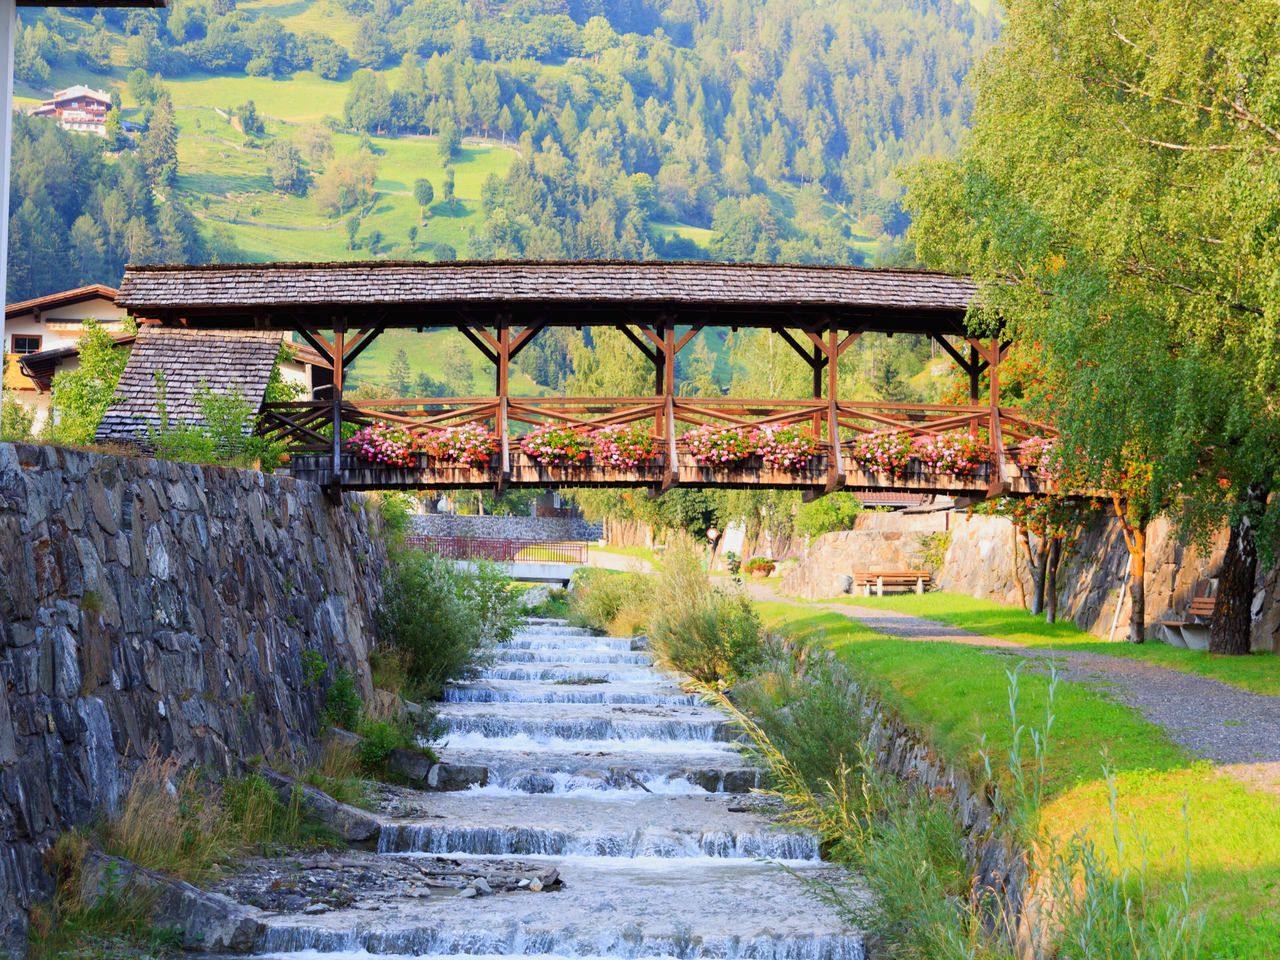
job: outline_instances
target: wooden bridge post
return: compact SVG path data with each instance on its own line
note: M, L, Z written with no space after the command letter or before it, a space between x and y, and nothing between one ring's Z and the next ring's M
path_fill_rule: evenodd
M992 336L989 359L990 387L989 441L995 459L996 475L990 488L990 494L1004 494L1008 489L1006 463L1000 417L1000 388L999 369L1004 353L998 336Z
M496 394L498 398L497 419L496 425L501 447L500 477L497 492L499 493L506 489L510 481L511 471L509 452L508 404L509 400L509 370L511 349L510 334L510 314L500 312L496 319L497 332L496 359Z
M342 404L345 343L345 318L334 318L333 381L333 427L332 474L329 492L330 499L335 503L340 503L342 494L342 465L341 461L342 449Z
M825 351L815 344L812 349L813 359L811 363L812 371L812 396L815 401L822 399L822 377L823 359ZM815 438L821 435L821 412L815 408L812 419L812 431Z
M830 446L830 454L826 492L833 492L844 487L846 478L841 448L838 413L838 359L841 349L838 318L834 317L830 320L828 335L827 362L828 392L829 407L828 412L828 434Z
M969 344L969 401L971 406L976 406L979 402L980 354L976 342L971 340ZM970 423L970 430L971 436L977 437L978 427L978 422L976 418Z

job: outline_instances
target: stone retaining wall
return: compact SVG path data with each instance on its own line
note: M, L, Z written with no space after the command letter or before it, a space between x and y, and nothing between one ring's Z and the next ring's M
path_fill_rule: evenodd
M1013 526L1007 519L952 513L926 514L866 514L858 516L855 531L827 534L810 544L802 564L782 579L781 592L809 599L838 596L845 591L846 577L855 569L878 567L893 569L923 564L923 540L931 534L950 539L943 564L933 573L936 588L1017 607L1033 596L1033 584L1021 542L1015 566ZM1128 592L1121 589L1128 555L1118 521L1099 512L1089 523L1058 571L1059 616L1100 637L1109 636L1120 603L1116 638L1126 637L1130 606ZM1170 522L1163 517L1150 524L1147 533L1145 616L1148 636L1154 638L1160 619L1177 619L1198 591L1214 591L1229 533L1224 529L1212 539L1207 552L1180 540ZM1254 650L1280 650L1280 569L1260 570L1255 588L1253 640ZM896 532L902 539L893 542L902 556L897 558L888 543L876 539L877 531L882 538Z
M413 534L429 536L466 537L504 539L521 539L552 542L561 541L595 541L601 536L601 526L579 518L426 514L412 517Z
M29 904L53 891L40 856L57 833L119 808L134 768L153 752L226 773L237 755L287 759L314 748L319 691L304 684L301 653L316 650L326 663L351 669L369 693L367 657L385 552L377 516L357 494L334 507L316 486L260 473L110 456L30 445L0 444L0 817L4 828L0 861L0 950L20 952Z

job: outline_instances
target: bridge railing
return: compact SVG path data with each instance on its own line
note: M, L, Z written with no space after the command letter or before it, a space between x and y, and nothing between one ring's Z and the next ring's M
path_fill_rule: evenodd
M565 541L552 542L528 539L506 538L457 537L433 535L405 536L405 546L433 553L445 559L468 561L486 559L498 562L560 563L587 564L589 544L585 542Z
M471 397L467 398L413 398L342 402L342 422L359 427L378 421L398 424L424 436L444 427L476 422L487 423L500 433L502 420L513 443L524 429L518 425L536 426L553 422L593 427L634 423L646 425L658 439L668 439L667 417L675 424L752 427L770 424L809 424L818 440L829 442L829 425L833 410L842 440L883 429L903 429L916 436L961 431L990 436L993 425L1000 441L1007 445L1047 429L1011 406L994 408L987 404L904 403L873 401L849 401L730 398L674 397L668 405L663 398L581 397L508 397L504 409L501 397ZM265 404L263 432L287 443L295 452L322 452L331 449L332 401L320 400ZM678 446L682 428L675 428Z

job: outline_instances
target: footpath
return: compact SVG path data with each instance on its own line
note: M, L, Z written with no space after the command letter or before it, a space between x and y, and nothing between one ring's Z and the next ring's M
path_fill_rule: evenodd
M1162 727L1175 742L1213 763L1231 767L1224 772L1274 792L1280 792L1280 697L1254 693L1205 677L1126 658L1044 647L1028 647L1003 639L973 633L936 621L879 609L839 604L799 603L776 593L771 585L755 582L747 584L756 601L790 603L802 609L842 614L886 635L912 641L956 643L988 649L994 654L1021 657L1034 661L1052 660L1063 681L1086 684L1137 710L1147 720Z

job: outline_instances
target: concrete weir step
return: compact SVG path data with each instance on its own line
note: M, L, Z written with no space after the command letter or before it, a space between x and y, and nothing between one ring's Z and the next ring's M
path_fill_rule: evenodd
M423 874L426 890L316 906L309 913L263 914L258 950L266 956L358 960L379 956L593 958L696 958L708 960L865 960L863 938L826 902L809 895L806 879L825 885L847 883L844 872L822 861L817 837L781 828L770 816L770 799L750 794L764 783L728 717L679 687L678 678L662 673L630 639L597 637L559 621L532 621L498 652L499 660L474 680L449 686L438 714L447 731L437 749L443 763L486 770L486 783L456 792L403 792L382 819L375 859ZM520 886L509 877L513 863L536 872L557 870L555 883ZM483 889L474 877L507 878Z
M770 960L864 960L862 937L842 924L831 909L807 896L800 880L772 866L752 861L684 864L664 860L657 865L627 862L613 867L568 861L566 865L575 879L554 894L519 893L469 899L446 895L409 903L390 914L353 910L335 911L316 917L269 918L259 949L270 954L317 951L329 954L429 955L598 957L763 958ZM824 869L800 870L822 880Z

